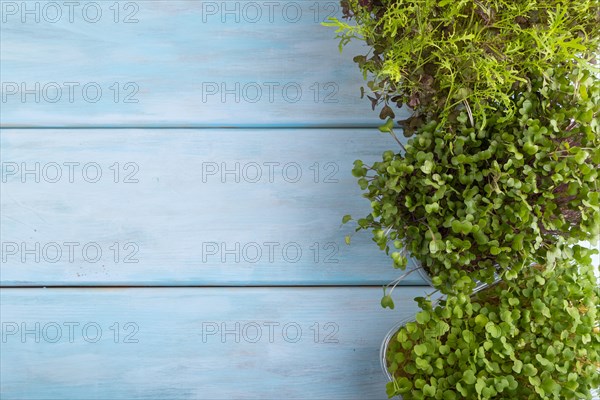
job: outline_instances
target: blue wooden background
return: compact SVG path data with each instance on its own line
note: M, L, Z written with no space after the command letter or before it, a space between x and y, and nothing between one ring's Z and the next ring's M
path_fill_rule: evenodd
M395 291L396 310L380 308L381 286L399 275L365 233L357 234L348 248L343 240L353 227L340 225L343 214L364 215L370 210L350 172L354 159L374 160L395 143L375 129L380 122L367 101L358 97L363 80L351 58L363 50L355 44L340 55L332 30L319 23L341 11L337 0L259 1L107 0L64 2L0 0L0 109L1 212L0 317L1 321L0 394L1 399L381 399L386 397L378 356L380 343L392 325L416 311L411 299L430 290L414 275Z

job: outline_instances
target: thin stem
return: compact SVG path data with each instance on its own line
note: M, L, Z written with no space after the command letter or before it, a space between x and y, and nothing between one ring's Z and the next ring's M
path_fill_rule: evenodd
M390 130L390 133L391 135L404 151L405 155L407 151L405 147L404 146L399 140L393 131L394 130Z
M416 267L418 268L414 268L402 275L398 278L393 281L389 284L386 286L389 287L392 283L393 285L389 293L390 297L392 295L393 291L399 283L403 280L408 276L422 267Z

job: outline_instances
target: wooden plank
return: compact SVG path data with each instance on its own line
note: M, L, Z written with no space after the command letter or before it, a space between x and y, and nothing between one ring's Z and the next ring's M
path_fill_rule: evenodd
M380 368L378 355L380 343L390 328L401 319L412 316L416 309L412 298L423 294L422 287L396 289L396 310L384 310L379 306L380 288L194 288L88 289L2 289L0 303L2 327L0 389L5 399L299 399L385 399L385 378Z
M338 0L280 0L276 1L232 0L223 1L159 0L80 1L74 5L46 0L26 2L1 0L2 20L0 40L2 109L0 121L4 127L61 127L65 126L96 127L126 126L135 127L176 126L192 127L256 126L376 126L379 122L368 101L359 99L359 89L363 84L362 75L351 59L363 50L358 46L350 47L340 55L333 30L320 24L330 15L341 15Z
M344 245L344 236L353 232L353 225L341 226L342 215L365 216L370 209L351 173L353 161L358 157L369 163L380 158L382 151L398 146L375 129L345 130L292 129L116 130L9 130L0 131L2 172L1 209L1 280L3 285L31 286L52 285L378 285L387 283L399 275L386 255L378 250L366 231L355 235L351 246ZM422 284L415 273L406 280L405 284Z

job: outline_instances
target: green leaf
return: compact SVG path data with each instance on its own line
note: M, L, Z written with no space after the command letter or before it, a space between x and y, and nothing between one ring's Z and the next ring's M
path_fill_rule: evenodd
M459 306L455 306L453 310L453 315L460 319L463 318L463 309Z
M529 376L528 379L530 383L534 388L534 390L544 398L546 398L544 389L541 386L541 379L537 376Z
M400 330L397 335L397 337L396 337L399 342L403 342L408 340L408 335L406 331L404 330Z
M575 161L579 164L583 164L588 157L589 157L589 153L583 150L581 150L577 152L574 157Z
M451 349L450 350L450 346L446 345L441 345L440 347L439 345L438 352L439 350L440 354L445 355L449 354Z
M358 181L359 187L360 185L361 190L366 190L368 186L368 180L364 178L360 178Z
M433 240L429 242L429 249L430 253L434 254L440 251L441 249L438 243L438 242L439 241Z
M533 155L537 153L539 151L539 147L536 145L530 142L526 142L524 146L523 147L524 152L529 155Z
M585 101L586 99L587 101L588 97L587 89L585 85L580 85L579 89L579 93L581 97L581 99Z
M532 303L532 307L535 312L540 313L546 317L551 319L551 316L549 308L545 305L543 301L538 298L536 298Z
M390 295L386 295L382 297L381 301L381 305L383 308L387 308L394 309L395 306L392 298Z
M502 333L501 329L492 322L488 322L485 327L486 331L494 338L499 338L502 334Z
M407 331L407 332L412 333L416 332L418 329L417 324L413 322L410 322L406 324L405 327Z
M345 240L345 244L350 245L351 243L351 237L350 235L346 235L344 239Z
M549 366L553 364L549 361L549 360L545 358L540 354L536 354L536 360L541 364L539 365L545 366Z
M524 233L520 233L516 235L515 236L512 241L512 249L516 251L520 251L523 250L523 242L525 238L525 234Z
M422 166L420 168L422 172L426 174L430 174L432 172L434 165L432 161L428 160L426 160Z
M582 122L588 124L592 122L594 118L594 111L591 109L588 110L580 114L580 117L579 117Z
M403 352L399 352L394 355L394 361L397 363L402 363L405 361L406 357L404 353Z
M431 369L431 367L428 361L425 359L417 357L415 360L416 367L421 370L423 371L427 371Z
M485 315L481 314L478 314L475 318L474 320L476 324L482 327L485 327L489 320L488 319Z
M432 397L435 396L436 392L436 388L433 386L426 384L423 388L423 395Z
M346 224L348 222L352 219L351 215L345 215L342 219L342 224Z
M461 222L457 220L453 220L451 224L452 231L455 233L460 233L462 225Z
M495 381L495 388L498 393L499 393L503 392L505 388L506 388L510 385L507 378L497 378Z
M386 393L389 399L393 397L397 394L396 387L395 385L397 381L391 381L386 383Z
M430 319L430 313L427 311L422 311L416 314L416 320L421 324L426 324Z
M476 383L475 386L476 392L481 395L482 393L482 392L486 386L484 379L478 378Z
M524 115L528 113L532 108L533 103L529 100L525 100L523 103L522 108L519 110L522 115Z
M472 332L467 330L463 330L462 333L463 338L465 342L470 344L475 342L475 336Z
M475 384L476 380L477 380L473 371L469 369L463 373L463 380L466 384L471 385Z
M384 133L388 133L392 132L394 124L394 122L392 118L388 118L388 119L385 124L379 127L380 132Z
M518 360L515 360L512 369L516 374L520 373L523 367L523 365L522 361Z
M406 377L401 377L396 380L396 382L398 386L398 393L402 394L405 393L409 392L413 387L413 385L411 381Z
M354 166L352 170L352 175L357 178L366 176L367 170L364 166L363 162L360 160L355 160L354 162Z
M556 393L560 391L560 385L553 380L549 378L547 378L542 381L541 388L547 393Z
M438 321L435 325L433 329L431 329L431 336L435 336L436 337L444 335L444 334L450 330L450 328L449 324L444 321Z
M473 227L472 223L469 221L464 221L462 222L457 220L453 220L451 224L452 231L455 233L461 233L465 235L470 233L472 231Z
M417 356L421 356L427 353L427 346L424 344L419 344L414 347L414 351Z
M434 213L439 211L440 207L438 202L433 202L435 203L427 204L425 206L425 211L429 214Z
M528 363L529 364L524 364L522 371L524 375L529 377L531 376L535 376L538 372L538 371L532 364Z

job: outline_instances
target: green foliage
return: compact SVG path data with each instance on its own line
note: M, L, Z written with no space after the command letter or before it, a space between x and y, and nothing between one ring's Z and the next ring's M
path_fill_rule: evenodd
M356 24L333 18L325 25L336 27L341 49L352 40L363 40L369 47L369 53L354 57L375 96L370 98L374 106L384 103L379 117L386 119L395 115L390 105L408 105L414 112L412 117L402 122L405 134L409 135L432 117L444 122L447 116L461 107L469 110L471 120L482 126L489 116L500 110L504 113L501 118L510 119L519 114L512 98L528 88L532 76L543 76L547 70L559 65L576 63L580 69L592 68L599 49L600 37L600 0L441 0L342 0L345 19L355 19Z
M405 400L426 398L441 399L591 399L590 389L600 386L600 337L598 307L600 303L600 292L591 262L590 250L575 245L566 257L558 259L552 268L538 265L523 272L520 280L501 282L485 289L472 296L451 295L434 307L430 301L420 302L421 311L414 322L407 324L396 333L387 348L386 363L393 379L387 386L388 396L402 395Z
M355 221L358 230L370 230L379 248L389 254L396 268L406 270L408 252L429 272L434 286L447 296L436 307L428 299L416 298L421 311L395 335L388 347L386 363L393 380L387 385L387 395L415 399L590 399L590 389L600 386L600 331L597 310L600 303L600 290L591 264L590 251L577 245L580 240L594 242L600 240L600 188L597 182L600 169L600 72L595 63L600 50L600 0L341 0L347 22L333 19L325 25L336 27L341 49L351 40L363 40L370 52L355 57L373 95L368 96L374 109L383 104L378 117L386 121L378 130L391 135L399 145L399 150L385 152L381 160L369 166L357 159L352 172L371 204L372 213L356 220L346 215L342 222ZM408 142L401 142L394 132L395 107L409 106L413 115L399 123ZM393 309L392 291L407 272L385 289L381 306ZM492 285L472 295L476 280Z
M529 265L535 255L556 258L555 243L574 244L581 240L597 240L600 232L600 188L597 181L600 167L600 81L584 71L567 67L552 69L531 82L531 89L512 100L520 116L510 119L503 118L500 111L488 116L487 123L471 126L464 110L444 125L431 121L419 129L417 134L398 154L390 151L383 154L383 160L368 166L357 160L353 171L371 204L373 212L358 221L358 229L372 230L374 240L381 249L391 254L395 266L404 270L407 260L402 249L407 249L436 279L437 287L445 292L456 290L469 293L473 286L459 283L464 276L491 283L496 275L508 280L515 278L523 266Z

